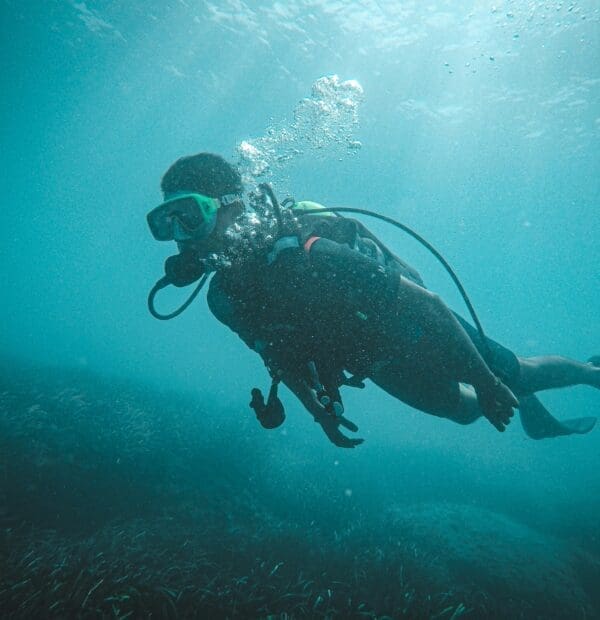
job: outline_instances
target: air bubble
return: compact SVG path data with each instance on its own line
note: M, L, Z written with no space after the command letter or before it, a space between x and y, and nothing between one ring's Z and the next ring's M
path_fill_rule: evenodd
M312 86L310 97L304 98L294 109L292 122L271 125L262 137L244 140L236 147L244 183L252 184L258 177L272 177L300 156L304 155L322 153L322 157L342 157L347 155L348 150L360 150L362 144L355 138L354 134L358 126L358 109L363 100L364 90L360 83L353 79L343 81L336 75L320 77Z

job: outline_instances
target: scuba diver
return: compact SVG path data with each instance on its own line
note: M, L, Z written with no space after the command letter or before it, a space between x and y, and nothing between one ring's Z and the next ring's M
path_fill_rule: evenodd
M534 439L590 432L596 422L593 416L562 421L555 419L534 395L538 391L581 384L600 388L600 355L584 363L557 356L521 358L486 336L461 284L438 251L406 226L377 213L367 212L407 231L428 247L443 263L462 293L476 327L451 311L439 296L426 289L419 273L395 255L358 220L342 216L337 212L365 212L357 209L327 209L309 201L280 205L269 185L261 184L259 192L250 193L249 206L244 202L242 180L238 171L219 155L203 153L178 159L165 173L160 184L165 201L146 216L155 239L177 242L179 253L165 260L165 275L156 283L149 296L149 309L156 318L171 319L188 307L212 273L207 298L211 312L262 357L272 379L267 401L258 387L253 389L251 405L264 428L276 428L286 419L277 389L281 381L293 392L336 446L353 448L364 440L349 437L340 430L358 431L356 425L345 417L340 390L343 386L362 387L367 378L398 399L419 410L466 425L483 416L503 432L518 407L525 432ZM182 287L200 281L181 308L165 316L154 308L155 295L167 285Z

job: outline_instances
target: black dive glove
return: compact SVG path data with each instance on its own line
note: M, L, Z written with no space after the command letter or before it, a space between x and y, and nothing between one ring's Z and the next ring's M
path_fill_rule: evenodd
M167 258L164 265L165 274L171 284L177 287L184 287L198 280L204 274L205 270L204 265L199 261L196 252L185 251L184 252Z

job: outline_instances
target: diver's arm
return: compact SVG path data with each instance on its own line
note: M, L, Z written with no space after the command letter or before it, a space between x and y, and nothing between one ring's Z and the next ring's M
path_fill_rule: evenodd
M445 368L456 378L475 387L495 383L495 377L476 348L466 332L440 296L425 289L405 279L401 279L398 286L398 304L397 317L417 327L415 332L419 334L412 343L423 356L437 359L439 365Z
M218 273L210 283L207 299L209 307L214 316L222 323L226 325L240 337L248 347L255 351L260 355L271 374L277 376L300 401L316 422L320 424L330 441L339 447L352 448L362 443L363 439L351 439L342 434L338 427L342 424L354 431L358 429L344 418L339 418L328 412L318 399L316 393L310 386L305 376L304 370L297 361L292 359L284 347L269 345L261 339L251 322L242 320L241 314L235 307L234 303L224 292L220 284Z
M248 313L242 313L240 309L233 299L226 293L222 284L221 274L217 272L210 281L207 296L207 302L210 310L216 318L239 336L249 348L256 350L257 343L259 338L257 329Z
M313 364L311 373L309 364L298 359L288 351L293 347L277 346L271 344L257 343L253 348L260 354L271 375L277 377L293 393L312 416L315 422L319 424L331 442L338 447L353 448L365 441L360 438L349 438L341 432L340 425L352 432L357 432L358 428L355 424L343 416L343 408L338 384L331 374ZM325 407L319 399L320 395L326 395L329 399L329 405ZM320 386L314 385L321 382L325 385Z
M383 268L375 261L340 244L320 238L310 246L310 255L312 264L319 274L322 287L333 297L338 297L356 305L356 291L360 292L361 313L369 320L377 321L381 330L385 330L392 334L400 349L415 360L415 364L432 372L442 372L458 381L471 384L476 391L483 412L493 425L501 431L508 422L518 402L511 391L498 380L489 368L464 329L440 297L410 281L392 270Z
M518 406L518 401L508 387L504 386L489 368L465 330L440 297L403 278L398 290L398 300L401 308L402 318L417 325L421 332L419 339L413 345L416 355L426 362L430 360L432 364L447 369L454 369L450 372L456 380L472 385L476 392L482 412L500 432L509 423L513 413L512 408Z

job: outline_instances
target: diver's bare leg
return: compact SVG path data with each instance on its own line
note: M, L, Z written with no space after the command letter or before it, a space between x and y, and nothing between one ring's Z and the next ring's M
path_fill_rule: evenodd
M470 386L463 384L459 384L458 395L458 399L454 398L445 398L441 395L447 393L444 386L439 393L442 397L439 403L425 402L418 403L418 400L410 404L427 413L448 419L456 423L463 425L468 425L473 423L484 415L480 407L475 390ZM452 388L451 392L455 392Z
M583 363L560 356L544 356L540 357L519 358L520 368L520 374L519 385L515 387L519 394L531 394L538 391L583 384L593 386L600 389L600 367L587 363Z
M453 411L451 416L447 415L448 418L460 424L471 424L484 415L479 406L478 400L475 391L472 387L462 384L460 386L460 399L457 408Z

